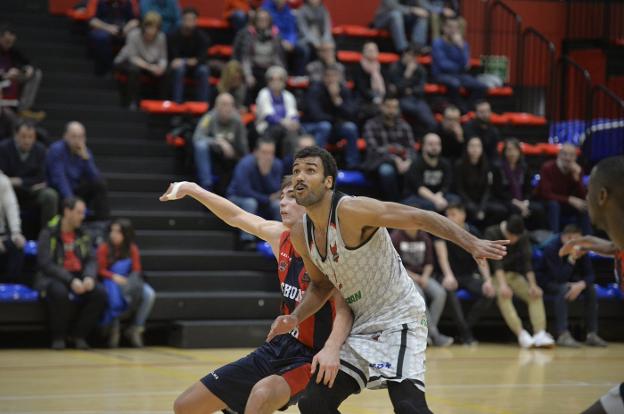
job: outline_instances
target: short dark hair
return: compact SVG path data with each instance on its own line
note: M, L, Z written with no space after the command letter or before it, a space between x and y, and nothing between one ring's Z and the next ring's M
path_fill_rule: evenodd
M0 35L4 35L6 33L16 34L12 26L7 22L3 22L1 23L0 24Z
M619 208L624 208L624 189L621 183L622 177L624 177L624 155L619 155L617 156L609 157L602 160L595 166L592 176L592 184L600 187L604 187L609 193L610 197L612 195Z
M562 234L582 234L582 230L581 229L577 224L571 223L565 226L562 231Z
M397 100L399 99L399 95L396 90L392 90L385 94L383 101L384 102L391 100Z
M484 99L478 99L475 103L475 108L483 104L487 104L491 106L490 102Z
M77 206L75 205L79 202L85 203L83 199L79 197L75 196L71 196L66 198L65 198L62 203L63 210L68 209L72 210Z
M182 11L182 15L191 14L195 15L195 17L199 17L199 13L197 9L193 7L185 7Z
M447 211L453 209L455 209L460 210L465 212L466 211L465 207L461 201L453 201L449 203L447 207Z
M294 160L311 157L317 157L321 159L323 166L324 173L324 177L330 176L333 178L332 189L334 189L336 184L337 174L337 167L336 162L332 155L326 150L317 146L311 146L303 148L296 152L294 156Z
M255 149L257 149L259 148L261 144L267 144L276 145L276 143L271 137L267 135L263 135L258 138L255 145Z
M280 187L280 191L282 191L287 187L291 185L292 185L292 178L293 176L289 174L290 175L285 175L282 179Z
M36 129L35 123L33 121L24 119L19 119L16 124L14 132L16 133L20 131L21 128L32 129Z
M514 235L519 236L525 233L525 227L523 219L520 215L515 214L508 217L506 228L508 232Z

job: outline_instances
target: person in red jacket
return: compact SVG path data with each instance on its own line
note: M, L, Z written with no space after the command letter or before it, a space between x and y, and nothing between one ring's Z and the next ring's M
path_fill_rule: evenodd
M591 226L587 212L587 205L585 198L587 192L582 180L582 169L577 162L577 148L571 144L564 144L561 148L556 160L545 162L540 171L541 180L537 189L537 194L545 203L551 230L556 233L561 232L561 224L572 221L577 222L585 234L591 233Z
M120 319L126 316L132 316L132 322L125 332L126 337L134 347L142 347L145 322L153 306L155 298L155 291L143 280L139 249L134 242L134 232L131 222L126 219L118 219L111 222L108 240L100 244L97 251L98 274L107 290L109 301L109 306L105 313L102 323L110 326L109 347L117 347L120 339Z

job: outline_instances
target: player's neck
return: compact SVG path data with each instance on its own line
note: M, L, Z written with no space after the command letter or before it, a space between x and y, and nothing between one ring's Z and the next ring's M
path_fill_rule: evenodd
M320 228L324 228L327 224L328 219L331 207L333 195L333 191L327 191L319 202L313 205L306 207L306 212L308 216L312 221L315 227Z

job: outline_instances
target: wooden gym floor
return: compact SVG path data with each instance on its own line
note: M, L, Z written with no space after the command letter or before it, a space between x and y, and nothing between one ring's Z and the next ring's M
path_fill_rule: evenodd
M141 350L128 349L80 351L22 350L0 350L0 413L169 413L176 396L192 383L213 369L246 354L246 349L220 350L185 350L161 347L154 347ZM484 345L474 348L456 346L446 349L428 349L427 396L430 406L435 413L483 413L490 414L535 413L539 414L578 413L616 384L624 380L624 344L612 344L606 349L519 350L515 345ZM341 408L342 414L391 414L392 410L385 390L363 392L348 399ZM290 408L287 413L297 413L296 408Z

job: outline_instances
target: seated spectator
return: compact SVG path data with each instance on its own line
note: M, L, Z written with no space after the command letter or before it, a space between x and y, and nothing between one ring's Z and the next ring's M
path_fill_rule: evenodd
M505 205L496 200L492 193L493 175L489 163L484 154L483 145L480 138L476 136L469 139L463 157L455 162L454 181L456 193L460 196L468 214L469 221L483 225L489 225L499 223L507 217L508 213Z
M584 234L590 234L592 231L587 212L586 189L582 181L582 168L577 162L577 148L571 144L564 144L561 148L556 160L552 160L543 164L540 170L540 181L536 191L538 197L544 200L548 217L550 229L557 234L561 229L561 223L567 223L573 221L580 225Z
M364 127L364 138L367 144L367 156L364 169L378 175L381 192L385 200L396 201L400 199L402 178L408 171L416 159L415 144L411 127L401 117L399 102L393 95L386 95L381 108L381 114L367 121Z
M90 349L86 339L90 332L95 328L107 305L107 294L105 288L97 280L97 264L92 252L91 238L83 230L82 225L87 207L82 200L76 197L68 197L63 202L63 215L56 217L41 231L38 242L38 254L37 259L41 278L38 285L45 292L52 340L52 348L58 350L66 348L66 340L69 334L77 349ZM80 298L72 304L78 308L77 318L70 332L72 302L70 295Z
M224 67L221 72L221 76L217 86L217 90L218 94L229 93L234 98L235 106L241 113L247 111L247 86L245 82L245 76L240 63L236 60L230 60Z
M419 4L429 12L429 18L431 29L431 37L432 41L440 37L441 25L444 20L450 18L457 18L460 13L459 0L419 0ZM458 18L463 33L465 22L462 18Z
M421 3L408 0L381 0L380 4L375 13L373 24L375 28L387 29L391 34L395 49L400 55L410 46L406 37L406 32L410 34L409 42L414 46L419 49L427 44L428 26L428 21L429 13L425 8L413 5Z
M232 181L227 191L227 198L246 211L263 217L270 220L280 220L279 210L280 184L283 173L283 163L275 157L275 143L268 138L260 138L256 144L256 148L253 153L246 156L238 163L235 169ZM242 249L255 250L254 236L248 233L241 232L240 239Z
M15 47L17 37L14 30L9 25L2 25L0 28L0 81L10 81L9 85L4 87L3 95L18 99L18 113L23 117L27 117L36 120L42 120L45 114L41 112L33 112L32 109L36 99L42 77L42 71L31 65L30 60Z
M360 163L360 156L357 144L359 134L355 122L357 110L350 91L341 81L341 75L339 67L332 65L326 67L322 82L316 82L311 85L306 94L305 101L307 105L304 115L303 128L308 133L314 135L318 146L325 147L327 143L337 141L343 138L347 140L346 151L346 168L351 169L357 167Z
M443 27L443 36L435 40L432 45L432 62L431 69L433 80L446 86L448 91L449 98L453 104L460 108L463 113L467 112L473 105L465 103L460 94L460 87L464 87L469 92L470 100L473 102L484 98L487 91L487 86L480 82L468 72L470 65L470 48L468 44L464 39L459 27L458 19L452 18L446 20Z
M281 44L289 61L290 72L297 76L303 76L305 73L305 65L308 63L310 55L310 49L308 45L299 39L297 24L297 20L286 0L265 0L262 6L262 8L268 11L271 16L274 25L279 29L279 33L281 37Z
M0 81L0 141L12 137L14 133L16 127L18 123L18 117L10 106L5 104L2 99L4 98L2 89L4 84L9 85L9 81Z
M135 28L139 26L139 22L135 15L131 0L98 0L96 12L95 16L89 21L90 30L88 35L90 47L90 52L93 54L95 74L99 76L106 74L112 69L114 50L122 47L125 41L126 36Z
M432 277L433 269L433 248L430 236L422 230L394 230L391 235L394 247L399 254L408 274L413 280L416 288L423 297L429 302L427 310L428 328L428 338L434 346L450 346L453 342L453 338L440 333L437 326L446 303L447 293L437 280Z
M14 139L0 142L0 170L8 176L22 210L33 208L38 208L40 215L40 225L44 225L58 213L58 194L54 189L47 186L45 178L45 169L46 149L42 143L36 141L36 132L33 124L26 121L21 121L16 130Z
M287 74L284 68L277 66L273 66L266 71L266 79L268 86L262 89L259 93L256 102L256 130L260 136L264 135L270 138L277 146L279 155L287 154L291 152L297 138L300 129L299 118L296 101L292 93L286 90Z
M135 243L134 230L130 221L125 219L117 219L110 224L108 240L100 244L97 250L98 274L108 293L108 307L104 316L104 324L110 324L109 347L114 348L119 345L121 327L120 319L129 315L132 319L131 325L125 330L125 335L133 347L143 347L143 333L145 329L145 323L153 306L156 296L154 290L143 278L139 249Z
M447 158L452 160L456 160L460 158L464 152L465 144L464 131L461 125L461 114L458 108L452 105L445 107L443 114L443 118L437 127L436 132L441 138L442 142L442 155Z
M187 8L183 10L181 27L169 35L168 42L168 55L170 62L170 69L172 77L172 84L173 88L172 95L175 102L184 102L184 84L185 76L192 75L195 81L194 87L196 101L208 102L209 87L208 80L210 73L207 63L207 51L209 44L209 40L197 26L198 11L193 8Z
M282 160L283 164L283 168L284 174L291 174L292 172L294 161L294 155L300 150L307 147L316 146L316 142L315 138L311 135L304 134L299 136L297 140L297 144L291 153L286 155Z
M401 60L392 65L388 75L389 82L400 99L400 107L403 114L412 119L416 120L419 130L423 130L429 132L433 131L437 125L432 112L425 98L425 85L427 77L425 69L417 62L418 53L412 48L407 48L402 56Z
M71 198L75 196L81 197L91 204L94 211L95 220L106 220L109 216L109 207L106 186L104 180L96 166L93 156L86 144L86 131L83 125L75 120L66 125L63 139L57 141L50 146L46 158L46 172L48 185L56 190L62 199Z
M298 29L301 36L300 42L306 45L309 50L316 51L324 44L334 44L332 32L332 23L330 15L322 0L305 0L303 5L297 9L296 17Z
M239 115L234 106L234 98L228 93L222 93L217 97L214 109L203 116L198 123L193 136L194 155L199 184L208 191L213 189L213 173L219 174L219 186L222 193L227 187L231 173L238 161L249 152L246 129L241 120Z
M323 79L325 69L329 66L336 66L340 72L341 83L345 82L345 70L344 65L336 60L336 52L334 43L327 43L323 42L316 49L317 60L310 62L306 67L306 71L310 82L321 82Z
M513 214L518 214L522 216L525 221L531 224L530 228L535 229L546 228L544 210L541 204L530 199L532 193L531 178L528 167L525 162L520 143L517 139L513 138L505 139L502 153L503 155L499 168L493 169L494 176L493 187L494 196L501 202L505 204L508 210Z
M409 205L424 209L440 212L444 212L448 206L450 202L459 201L458 197L450 192L452 181L452 167L448 160L440 156L441 150L441 141L439 136L432 133L424 135L422 143L421 156L416 158L405 175L405 187L410 196L401 202Z
M497 290L497 304L506 323L513 333L517 336L519 345L523 348L538 347L550 347L554 345L554 339L545 331L546 323L542 290L537 284L532 264L532 248L521 217L513 214L507 221L488 227L485 232L485 238L489 240L510 240L507 249L507 254L501 261L490 261L490 267L495 276L494 282ZM525 330L513 304L512 299L514 294L527 304L534 335L532 336Z
M497 127L492 124L491 119L492 112L489 102L482 100L475 103L475 118L468 122L464 128L465 132L465 136L470 137L478 136L481 139L487 159L491 165L498 164L499 157L498 150L498 144L501 140L501 134Z
M22 269L24 257L23 248L26 242L21 229L20 208L9 178L0 171L0 282L7 283L19 283L22 275Z
M141 18L144 20L150 12L156 12L162 19L162 24L161 28L164 33L167 34L171 33L179 27L181 20L181 11L178 0L140 0L139 5L141 13Z
M257 92L266 85L265 80L265 74L269 67L274 66L278 66L285 67L285 60L279 31L273 27L271 16L267 10L259 9L255 14L252 20L252 24L245 29L238 32L234 40L233 51L233 57L241 63L245 77L245 81L251 93L252 99L255 99Z
M164 75L167 67L167 51L166 36L160 31L161 17L154 12L146 14L140 27L131 31L127 37L125 45L115 59L115 67L128 73L127 96L124 100L129 101L129 109L137 109L138 105L140 89L140 75L148 76L156 82L159 95L162 96L165 83Z
M224 17L232 26L235 32L238 32L246 27L249 19L253 14L257 8L261 6L263 0L225 0L224 9Z
M386 86L384 77L381 70L381 65L379 61L379 51L377 45L372 42L367 42L363 47L361 63L354 70L353 77L355 88L355 92L358 99L358 105L360 116L360 120L364 121L378 114L380 105L386 93Z
M590 259L582 249L574 250L569 254L562 257L559 252L563 245L572 240L579 239L582 235L581 230L576 224L568 224L561 233L552 238L544 247L543 256L545 268L543 273L538 280L545 294L555 296L555 313L557 345L565 347L580 347L580 343L574 339L568 329L568 303L583 297L586 334L586 345L604 347L608 344L597 335L598 325L598 310L596 294L594 286L594 273Z
M475 345L476 343L472 330L483 314L491 305L496 294L492 281L489 269L487 265L478 266L473 257L467 252L454 243L448 243L442 239L435 239L434 246L443 277L442 285L448 292L447 300L452 310L452 314L458 329L461 342L466 345ZM462 203L451 203L446 211L446 216L457 225L474 235L480 237L478 230L466 222L466 211ZM455 293L459 289L463 289L469 292L475 300L466 318L464 312L461 304Z

